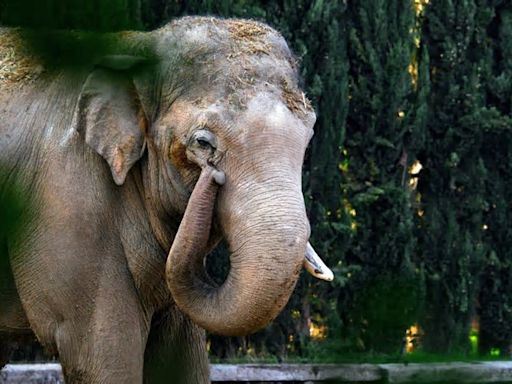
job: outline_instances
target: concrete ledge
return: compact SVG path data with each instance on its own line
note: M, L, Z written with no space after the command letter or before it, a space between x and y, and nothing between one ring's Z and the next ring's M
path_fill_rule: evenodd
M425 383L512 383L512 361L502 361L498 362L454 363L410 364L311 364L211 364L211 382L312 382L335 381L339 383L387 383L392 384ZM5 367L0 372L0 384L64 384L60 364L12 364Z
M262 381L273 382L296 381L325 381L352 382L373 382L380 381L383 377L382 368L376 365L366 364L345 364L341 365L327 364L316 365L312 364L242 364L238 365L222 364L213 364L211 367L211 381L216 382L246 381L255 382Z
M62 372L60 364L7 364L0 372L0 383L11 384L63 384L64 382L62 375Z
M453 363L410 364L406 366L402 364L385 364L381 365L386 373L385 382L390 383L494 383L512 383L512 362L508 361L504 362Z

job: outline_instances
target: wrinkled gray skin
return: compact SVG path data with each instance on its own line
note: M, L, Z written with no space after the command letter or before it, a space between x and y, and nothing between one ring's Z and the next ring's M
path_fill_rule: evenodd
M0 162L9 166L10 176L25 183L39 209L21 242L8 244L15 286L0 291L4 303L0 317L0 352L9 339L34 334L47 349L59 356L68 383L141 383L155 351L164 344L176 347L190 369L185 382L208 382L208 365L203 328L224 335L240 335L256 331L275 318L290 296L300 272L310 231L301 190L301 168L305 150L311 137L315 116L298 87L295 63L282 36L260 23L187 17L151 33L127 34L122 38L136 46L150 41L156 50L157 61L145 66L135 57L112 56L99 59L96 66L85 66L79 75L43 73L38 80L0 90ZM204 271L204 256L224 237L230 248L231 271L224 284L215 288Z

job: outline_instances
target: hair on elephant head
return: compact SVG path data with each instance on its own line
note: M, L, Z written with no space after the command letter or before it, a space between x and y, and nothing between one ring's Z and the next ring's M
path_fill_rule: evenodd
M332 274L321 261L308 243L310 231L301 190L301 169L306 148L313 134L315 115L307 99L299 87L296 61L283 38L274 30L259 22L206 18L184 18L153 32L150 39L144 37L158 59L148 62L135 56L113 55L100 60L83 86L76 114L76 127L89 146L105 159L117 186L123 185L135 164L139 163L144 192L155 210L183 215L168 254L165 272L168 286L177 305L196 323L213 332L228 335L240 335L258 330L274 319L290 297L304 262L309 271L321 278L332 280ZM223 237L229 243L231 270L222 286L214 286L204 270L204 257ZM168 247L170 240L161 240Z

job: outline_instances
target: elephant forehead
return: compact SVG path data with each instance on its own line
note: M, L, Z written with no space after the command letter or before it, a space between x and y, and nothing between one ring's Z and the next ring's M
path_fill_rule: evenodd
M279 128L288 125L294 119L290 112L282 102L274 100L266 94L259 94L250 101L247 111L248 111L248 118L252 120L256 118L264 123L262 125L269 128Z
M195 126L203 126L215 128L220 128L217 126L231 125L233 120L233 115L223 102L223 99L212 100L208 104L202 99L200 98L196 100L190 100L186 99L174 102L171 107L170 112L166 119L171 121L175 125L182 125L187 126L191 124Z
M253 97L249 102L243 118L249 124L244 124L248 126L258 125L258 132L265 131L281 132L285 134L289 134L294 133L300 136L304 136L309 139L315 119L314 113L311 111L300 115L290 108L286 101L272 93L260 92Z

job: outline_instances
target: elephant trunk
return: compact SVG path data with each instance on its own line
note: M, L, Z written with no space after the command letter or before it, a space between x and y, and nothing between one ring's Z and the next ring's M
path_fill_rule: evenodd
M204 263L217 187L209 170L204 169L189 201L185 214L169 254L166 269L167 283L178 306L197 324L214 333L233 336L251 333L261 329L277 316L288 300L297 281L303 263L309 232L300 186L293 188L285 182L270 189L266 186L246 191L229 189L223 192L219 202L219 215L230 249L231 270L224 283L219 288L212 284L205 271ZM243 201L242 206L226 202Z

